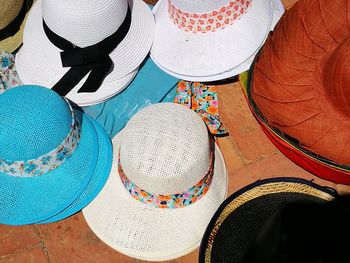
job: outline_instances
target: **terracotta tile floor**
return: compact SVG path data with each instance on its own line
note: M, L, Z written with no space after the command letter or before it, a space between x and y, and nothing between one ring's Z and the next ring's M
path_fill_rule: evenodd
M316 177L297 166L288 159L275 148L265 136L250 112L238 82L225 85L219 87L220 112L224 123L229 131L230 135L219 140L220 145L226 161L229 174L229 194L252 182L263 178L287 176L302 177L316 182L322 185L330 186L336 189L341 193L350 193L350 186L336 185ZM11 262L21 263L62 262L82 262L86 263L97 262L139 263L144 261L132 259L118 253L106 246L90 231L81 213L79 213L72 217L56 223L45 225L37 225L20 227L0 226L0 263ZM186 256L167 263L190 263L197 262L198 250ZM295 0L283 1L286 6L291 5Z

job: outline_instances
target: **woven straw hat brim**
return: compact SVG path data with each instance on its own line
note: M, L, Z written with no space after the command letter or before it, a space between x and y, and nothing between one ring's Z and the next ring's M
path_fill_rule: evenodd
M162 70L167 73L177 78L189 81L197 81L204 82L221 80L232 77L241 73L249 69L259 51L265 42L268 36L268 34L271 29L272 28L268 28L265 39L253 54L246 60L233 68L221 73L213 75L205 76L189 76L182 74L178 74L175 72L173 72L164 67L153 58L154 63ZM274 27L281 15L280 10L278 10L279 6L279 0L274 0L273 3L275 8L277 8L273 10L273 17L274 23L273 21L272 27ZM158 1L153 10L156 11L159 2Z
M76 213L82 209L92 201L96 197L103 187L107 180L111 169L112 161L112 146L111 141L104 129L96 122L88 116L87 117L94 125L98 139L98 143L99 147L98 152L98 161L94 172L87 186L77 199L62 211L56 215L38 223L49 223L61 220L70 216Z
M24 26L27 18L28 16L28 11L22 23L18 32L14 35L1 41L0 42L0 49L2 49L10 53L11 53L18 49L22 43L23 37ZM28 3L32 1L26 0Z
M251 9L239 20L232 25L213 33L199 34L190 33L183 31L176 26L170 18L168 12L168 0L161 0L153 11L155 13L156 25L156 30L155 39L151 51L151 58L164 68L179 75L183 75L185 79L189 77L197 78L210 76L219 74L232 69L241 64L254 54L263 42L271 26L273 13L273 9L271 1L258 0L253 2Z
M74 153L60 166L54 170L40 176L29 177L25 178L15 177L0 173L0 192L1 190L0 224L18 225L35 223L44 220L57 214L66 208L79 197L86 188L101 160L98 159L99 142L94 125L87 116L79 111L75 111L76 115L80 118L82 125L81 139Z
M151 207L133 198L124 187L118 175L117 161L121 136L120 132L113 140L113 144L114 156L111 174L105 186L100 193L83 211L84 216L88 224L92 230L101 240L114 249L126 255L143 260L160 261L173 259L184 255L190 252L199 246L200 241L209 220L226 196L228 183L227 180L227 173L223 157L217 146L215 153L215 167L213 180L209 189L205 196L191 205L183 208L173 209L166 209Z
M189 76L178 74L169 70L165 68L153 58L152 59L157 66L162 70L170 75L183 80L204 82L215 81L225 79L239 74L249 69L254 59L258 52L258 49L255 53L246 60L239 65L234 68L227 71L223 72L222 73L208 76L200 76L202 77L194 76ZM260 49L262 45L258 48ZM267 33L266 36L268 35Z
M211 220L203 237L200 249L199 262L212 263L227 262L233 262L238 263L242 262L249 245L253 242L256 234L267 219L276 211L285 204L293 202L321 203L330 201L335 198L335 192L312 183L303 179L295 178L274 178L259 181L247 186L229 197L220 207Z
M0 42L0 48L10 53L14 52L15 50L19 48L22 43L23 37L24 23L26 22L23 22L21 26L19 31L14 35L1 41Z
M350 33L348 25L343 27L347 20L348 1L344 0L331 1L333 6L329 6L330 2L325 0L309 1L301 0L290 9L280 21L276 28L274 33L267 41L260 54L257 62L254 66L253 82L251 92L254 101L269 125L294 138L307 150L341 165L350 165L350 124L349 107L347 103L346 87L349 82L350 68L345 59L349 53ZM334 91L327 90L330 86ZM338 26L336 20L342 27ZM333 25L332 29L328 24Z
M15 20L23 6L24 3L25 5L25 0L11 0L13 1L0 0L1 11L0 12L0 28L1 30L7 27L11 22Z
M111 92L111 94L107 96L104 95L102 99L97 99L93 101L91 101L91 95L86 94L82 94L82 97L86 98L87 103L82 102L78 105L82 107L89 106L99 104L105 102L111 98L115 96L125 90L134 79L138 72L138 68L132 72L116 82L114 82L115 86L110 86L110 90L114 89L114 93ZM76 87L72 90L77 90L78 88ZM122 87L117 89L115 87ZM97 92L93 94L97 94L99 92ZM86 79L85 77L84 80Z
M77 93L78 89L82 86L86 78L83 79L66 97L81 106L91 105L102 102L122 91L130 82L135 75L138 68L150 50L153 41L155 28L154 18L150 9L142 0L129 0L129 6L131 7L132 17L130 29L124 40L120 43L110 55L114 64L112 72L107 76L98 91L94 93ZM42 0L38 0L30 12L25 28L23 39L23 45L16 57L16 63L19 74L24 83L33 83L48 87L53 87L70 68L63 68L60 57L60 50L49 41L45 34L42 24L42 11L41 4Z

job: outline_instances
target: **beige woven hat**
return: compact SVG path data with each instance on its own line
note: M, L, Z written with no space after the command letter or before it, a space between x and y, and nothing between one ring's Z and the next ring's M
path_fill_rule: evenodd
M223 157L219 149L209 138L205 124L199 116L193 111L184 106L173 103L161 103L146 107L133 116L126 126L113 140L113 164L110 176L104 188L92 203L83 210L84 217L94 233L104 242L114 249L129 256L144 260L160 261L173 259L185 255L198 247L205 229L213 214L225 198L227 190L227 172Z
M5 50L11 53L17 49L21 45L23 33L24 23L26 19L26 15L32 4L33 0L0 0L0 48Z

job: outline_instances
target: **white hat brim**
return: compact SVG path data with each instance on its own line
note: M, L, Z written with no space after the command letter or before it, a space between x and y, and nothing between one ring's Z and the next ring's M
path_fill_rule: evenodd
M149 7L141 0L128 0L132 13L131 26L125 38L114 50L110 55L114 64L112 72L107 76L98 91L91 93L76 93L84 82L86 77L65 96L80 106L92 105L103 101L115 95L124 89L131 81L136 74L138 68L150 50L154 38L155 26L154 17ZM70 68L63 68L60 56L61 50L52 44L47 37L43 29L42 10L42 0L38 0L31 9L25 26L23 38L23 45L16 57L16 66L21 80L25 83L41 85L50 88L56 84Z
M222 80L228 78L235 76L245 71L249 70L257 54L265 42L267 38L269 33L277 23L281 15L281 10L279 10L277 5L279 4L280 0L274 0L273 3L274 7L272 11L271 20L271 25L267 29L265 37L263 41L255 52L246 60L239 65L233 68L221 73L213 75L205 76L193 76L178 74L169 70L165 68L152 57L151 57L155 64L162 70L168 74L173 76L177 78L189 81L194 81L205 82ZM155 10L158 8L159 2L158 2L153 10L157 11Z
M228 78L232 77L241 73L248 70L250 67L258 51L257 50L254 54L241 64L234 68L216 75L204 76L191 76L181 75L174 72L172 72L165 68L163 66L153 59L152 59L157 66L162 70L168 74L177 78L188 81L205 82L222 80Z
M228 184L227 172L223 156L217 145L215 151L215 166L213 179L208 191L201 199L190 205L182 208L172 209L158 208L150 206L134 199L124 187L118 174L118 156L121 134L120 132L113 140L113 163L111 173L107 182L103 189L91 204L83 209L84 216L89 226L92 230L101 240L114 249L124 254L137 259L157 261L168 260L180 257L190 252L199 246L203 234L211 218L217 209L226 197Z
M93 101L89 97L90 95L87 93L82 93L82 95L85 94L84 96L88 98L84 100L82 98L83 96L82 96L80 100L79 106L83 107L88 106L94 105L105 102L109 99L113 97L121 92L128 87L129 84L131 83L138 72L138 68L136 70L132 72L124 77L114 82L110 86L107 82L104 89L107 90L111 90L110 94L108 95L103 96L101 99L97 99ZM74 89L75 91L79 88L75 87ZM114 93L112 93L112 90L114 90ZM117 88L115 87L121 87L119 88L115 89ZM85 77L83 81L85 81ZM69 95L65 97L69 97Z
M241 64L254 54L262 44L271 25L272 21L273 7L271 1L261 0L253 0L252 6L246 14L232 25L216 32L211 32L203 34L198 34L186 32L178 28L173 22L169 16L168 11L168 0L160 0L159 5L154 11L156 22L156 28L155 39L151 51L151 57L164 68L179 75L198 77L215 75L220 74L236 67Z

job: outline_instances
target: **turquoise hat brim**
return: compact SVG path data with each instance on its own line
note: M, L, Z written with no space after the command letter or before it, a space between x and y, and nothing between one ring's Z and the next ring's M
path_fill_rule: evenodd
M95 170L94 174L89 182L87 186L81 194L75 201L62 211L56 215L50 218L45 220L37 223L49 223L61 220L70 216L78 212L91 202L98 194L101 190L105 184L109 176L112 164L112 145L111 141L106 132L98 123L87 116L88 118L94 126L97 134L98 140L99 149L98 154L98 161Z
M80 111L75 110L75 114L81 120L81 139L74 153L60 166L54 170L40 176L30 177L14 177L0 172L0 224L19 225L35 223L51 217L57 214L73 203L82 193L89 183L97 167L98 151L99 147L98 136L92 123L87 116Z

